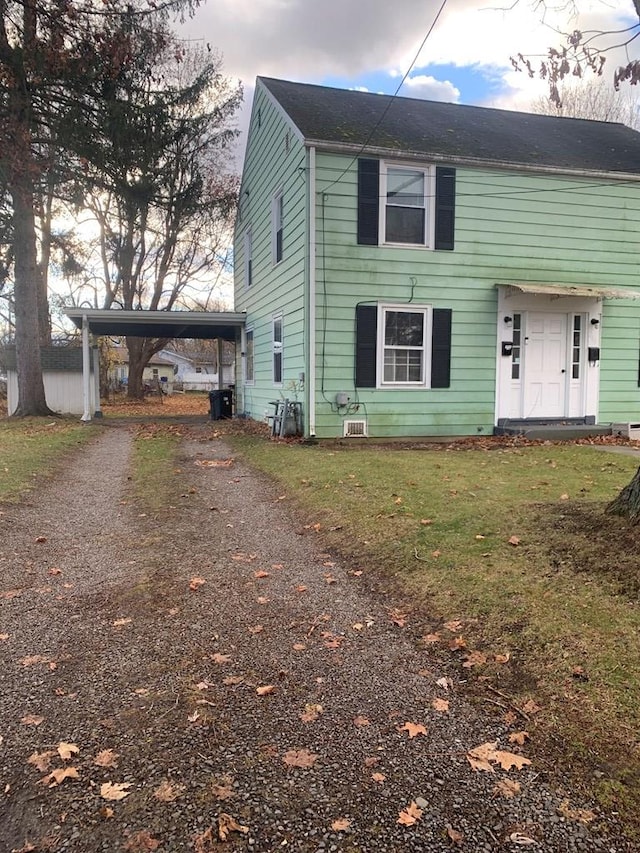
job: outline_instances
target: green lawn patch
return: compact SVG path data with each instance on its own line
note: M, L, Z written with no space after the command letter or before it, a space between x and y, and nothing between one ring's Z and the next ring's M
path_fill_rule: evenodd
M633 476L637 460L583 446L549 445L482 450L315 447L267 442L255 437L230 436L235 448L251 463L277 479L288 497L303 507L311 528L318 525L331 544L378 583L393 592L407 614L407 629L416 631L416 640L458 663L472 695L488 709L516 715L517 724L531 733L530 749L543 769L551 771L559 755L572 765L577 777L640 829L640 754L636 743L640 722L640 534L621 519L604 515L604 507ZM473 651L479 663L469 665ZM451 650L459 636L461 648ZM446 623L461 625L451 631Z
M40 418L0 421L0 501L9 502L16 502L35 487L38 482L54 473L63 463L69 453L91 439L95 434L95 427L89 428L75 420Z
M179 471L177 467L177 455L182 433L177 426L161 426L150 424L138 426L133 445L131 461L131 478L134 501L143 509L150 513L159 514L166 512L171 504L176 501L179 478Z

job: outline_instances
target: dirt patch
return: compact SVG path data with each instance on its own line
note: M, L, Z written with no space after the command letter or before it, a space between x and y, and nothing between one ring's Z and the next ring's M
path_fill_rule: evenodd
M579 574L586 574L612 584L616 593L637 599L640 592L640 528L631 525L623 519L605 514L603 504L576 504L562 505L561 511L557 505L542 505L537 512L538 528L545 533L540 541L544 544L551 566L560 569L568 569Z

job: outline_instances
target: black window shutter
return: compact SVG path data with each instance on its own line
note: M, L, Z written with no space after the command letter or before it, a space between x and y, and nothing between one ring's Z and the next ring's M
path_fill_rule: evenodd
M377 333L377 306L359 305L356 308L356 340L355 363L355 387L376 387L376 355Z
M432 388L450 388L451 331L452 323L452 309L433 309L432 335L431 387Z
M379 160L360 158L358 162L358 207L357 240L358 244L367 245L378 245L379 217Z
M435 228L435 249L454 250L455 212L455 191L456 169L447 167L436 167Z

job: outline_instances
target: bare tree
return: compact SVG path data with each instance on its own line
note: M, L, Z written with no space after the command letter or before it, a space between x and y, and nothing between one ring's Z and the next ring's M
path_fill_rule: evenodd
M561 83L558 87L560 101L555 101L549 96L539 98L531 103L530 108L534 113L621 123L637 130L639 123L639 104L637 95L629 89L619 90L614 89L610 82L601 77L571 83Z

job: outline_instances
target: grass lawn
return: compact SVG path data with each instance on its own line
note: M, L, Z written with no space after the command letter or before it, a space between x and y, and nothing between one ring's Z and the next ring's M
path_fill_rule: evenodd
M631 478L639 463L633 458L583 446L551 445L479 450L335 447L271 443L257 437L230 436L237 453L279 481L288 498L303 506L308 521L375 584L389 590L410 631L436 654L455 658L475 700L497 713L515 715L531 737L529 746L542 770L552 770L558 758L572 765L576 775L604 803L617 809L640 834L640 754L637 734L640 728L640 534L620 519L604 515L604 507Z
M77 418L70 420L58 418L30 418L17 420L0 420L0 501L11 502L17 501L36 486L39 480L50 475L63 463L68 453L92 438L95 434L95 428L82 425Z

